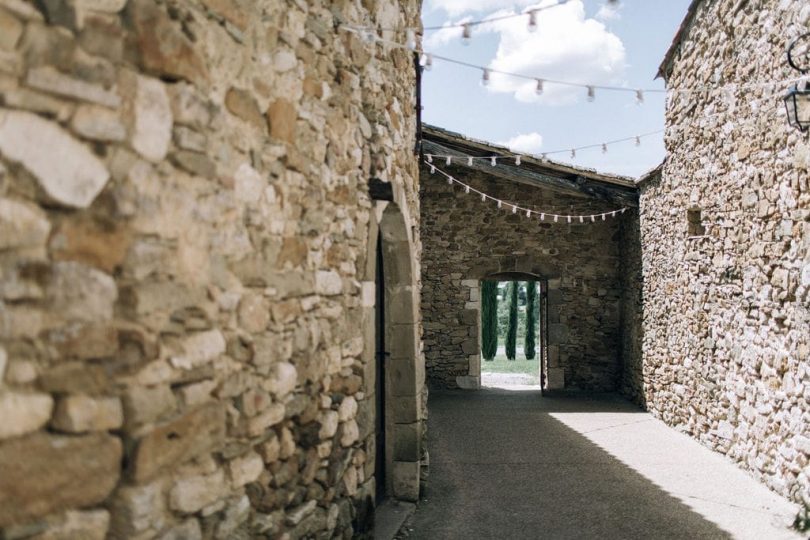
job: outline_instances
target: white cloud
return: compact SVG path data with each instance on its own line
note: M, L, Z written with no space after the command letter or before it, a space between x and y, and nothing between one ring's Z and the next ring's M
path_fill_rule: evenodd
M529 5L536 2L536 0L429 0L428 5L430 10L442 10L452 17L467 13L496 10L505 8L509 9Z
M604 21L616 20L621 18L620 12L621 4L617 5L603 4L600 8L595 17L595 18L599 20Z
M540 154L543 142L543 136L536 132L532 132L527 134L520 134L506 141L499 143L515 152L522 152L532 154Z
M491 69L550 79L588 84L619 84L625 65L625 49L622 41L597 20L586 18L584 6L581 0L572 0L565 4L540 12L537 18L537 31L529 32L526 19L519 17L482 25L481 30L497 32L501 37L495 57L488 65ZM542 96L536 95L536 81L528 81L493 73L491 77L490 90L496 92L513 93L518 101L553 104L569 102L584 95L585 90L546 83Z

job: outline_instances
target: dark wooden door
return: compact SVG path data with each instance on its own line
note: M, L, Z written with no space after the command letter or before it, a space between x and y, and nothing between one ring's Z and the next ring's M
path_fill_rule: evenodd
M376 499L378 503L385 498L385 478L386 474L385 461L385 364L387 356L385 338L385 298L384 271L382 251L382 239L378 238L377 246L376 279L375 329L376 339L376 385L375 389L376 401L376 418L375 422L376 444L375 472L376 486Z

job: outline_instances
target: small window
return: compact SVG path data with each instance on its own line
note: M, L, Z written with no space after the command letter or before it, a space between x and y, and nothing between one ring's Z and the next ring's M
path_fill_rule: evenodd
M702 213L699 208L697 209L691 209L687 210L688 236L692 237L697 236L704 236L706 232L702 222Z

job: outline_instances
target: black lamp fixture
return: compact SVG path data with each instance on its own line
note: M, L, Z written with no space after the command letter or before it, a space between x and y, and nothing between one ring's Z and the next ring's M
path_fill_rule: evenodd
M810 130L810 78L806 77L796 84L790 87L784 98L789 124L803 132ZM806 33L795 39L789 46L787 50L787 58L790 66L804 75L810 70L810 33Z

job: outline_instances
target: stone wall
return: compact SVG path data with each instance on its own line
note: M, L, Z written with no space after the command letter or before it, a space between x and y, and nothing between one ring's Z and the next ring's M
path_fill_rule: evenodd
M389 28L419 24L420 1L136 0L0 1L0 535L9 538L253 538L350 537L374 491L373 336L374 275L367 264L378 219L365 184L373 176L392 183L402 231L399 238L414 292L418 283L418 215L413 59L408 52L377 47L336 28L336 20ZM396 486L413 498L414 482L400 476Z
M783 495L810 503L810 479L807 474L810 455L810 357L810 150L807 137L787 125L781 100L786 84L771 87L687 95L670 98L667 109L667 158L660 180L654 178L642 185L641 206L645 314L643 344L645 394L648 408L663 420L729 457ZM808 29L809 10L805 2L709 0L702 2L668 74L668 88L690 88L757 81L778 81L797 76L785 63L786 44ZM753 110L748 102L765 97Z
M622 222L620 233L621 264L620 269L622 298L621 303L621 347L622 369L619 389L621 393L642 407L646 407L643 385L643 357L642 352L643 330L643 293L642 270L642 249L640 237L640 223L638 209L633 209Z
M422 297L425 354L429 380L452 388L458 384L476 386L480 371L480 310L477 284L483 278L503 272L529 273L548 281L548 385L552 388L575 388L591 390L615 390L620 379L620 303L621 299L620 256L620 223L626 216L597 223L575 224L542 222L497 207L492 201L482 202L478 196L465 194L462 187L448 185L445 179L422 168L422 202L423 280ZM617 210L617 206L582 196L575 196L511 182L456 167L451 172L461 181L502 200L518 202L525 207L576 214Z

